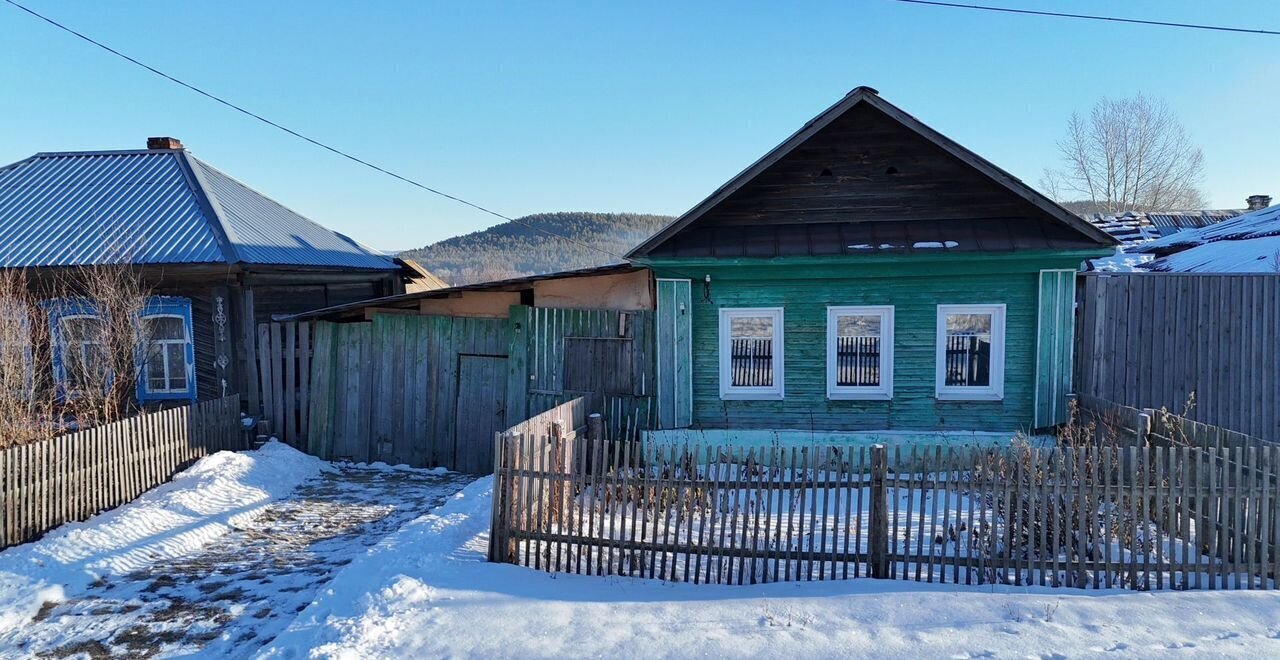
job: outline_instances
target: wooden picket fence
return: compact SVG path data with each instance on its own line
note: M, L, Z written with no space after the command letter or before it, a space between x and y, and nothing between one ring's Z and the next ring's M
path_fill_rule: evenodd
M592 439L579 434L514 432L496 437L495 497L490 559L546 571L629 576L698 583L734 584L869 577L935 582L1139 589L1274 589L1280 556L1277 479L1280 446L1218 448L1102 445L1067 448L948 446L908 447L826 446L804 447L666 446Z
M95 514L131 501L146 491L166 481L200 457L222 450L247 450L248 437L240 424L240 395L232 395L187 406L149 413L42 441L0 450L0 548L28 542L63 523L87 519Z

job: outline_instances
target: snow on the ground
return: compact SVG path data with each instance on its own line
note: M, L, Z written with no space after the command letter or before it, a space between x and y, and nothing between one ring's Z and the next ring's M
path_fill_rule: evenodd
M344 569L260 656L267 658L334 657L676 657L699 656L908 657L1093 657L1116 654L1134 657L1201 656L1280 657L1280 591L1148 592L1004 587L969 587L871 579L744 586L689 585L646 580L542 573L521 567L484 563L493 479L485 478L467 487L441 508L402 527Z
M252 452L220 452L203 458L169 482L150 491L128 504L82 522L66 524L52 531L39 540L0 552L0 635L29 622L45 603L57 603L82 591L100 578L141 570L159 561L190 553L227 533L238 523L254 517L267 503L292 491L300 483L333 466L278 442L271 442Z

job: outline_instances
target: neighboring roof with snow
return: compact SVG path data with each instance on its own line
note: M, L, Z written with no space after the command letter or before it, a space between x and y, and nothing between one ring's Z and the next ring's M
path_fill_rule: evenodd
M121 262L144 264L253 264L396 271L399 267L394 259L311 221L196 158L183 149L152 149L148 150L40 153L0 169L0 267L69 266Z
M1232 219L1200 229L1190 230L1149 242L1137 248L1136 252L1161 256L1144 267L1149 270L1165 272L1280 272L1280 204L1241 215Z
M1225 240L1212 242L1161 257L1142 266L1144 270L1161 272L1212 273L1280 273L1280 236L1274 235L1240 240Z
M1243 214L1229 220L1199 229L1182 232L1153 241L1141 247L1144 252L1159 253L1202 245L1207 243L1224 240L1241 240L1280 235L1280 204Z
M1139 244L1165 237L1190 229L1207 227L1240 215L1243 211L1227 209L1217 210L1144 212L1131 211L1107 215L1096 213L1082 215L1085 219L1114 237L1126 246Z

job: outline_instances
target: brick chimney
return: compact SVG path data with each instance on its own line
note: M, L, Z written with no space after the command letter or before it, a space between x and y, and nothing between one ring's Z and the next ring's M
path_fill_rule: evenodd
M1247 198L1247 208L1251 211L1263 209L1270 206L1272 198L1268 195L1252 195Z
M149 137L147 140L147 149L152 150L180 150L184 148L180 140L172 137Z

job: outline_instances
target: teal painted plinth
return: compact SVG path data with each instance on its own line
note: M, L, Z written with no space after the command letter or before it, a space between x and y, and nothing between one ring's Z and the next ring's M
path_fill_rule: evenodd
M895 447L972 446L1008 446L1015 440L1015 434L998 432L968 431L908 431L886 430L862 431L825 431L746 429L670 429L643 432L642 438L646 446L731 446L745 450L754 449L820 447L868 447L881 444L891 449ZM1053 436L1026 436L1034 446L1051 446L1054 441Z

